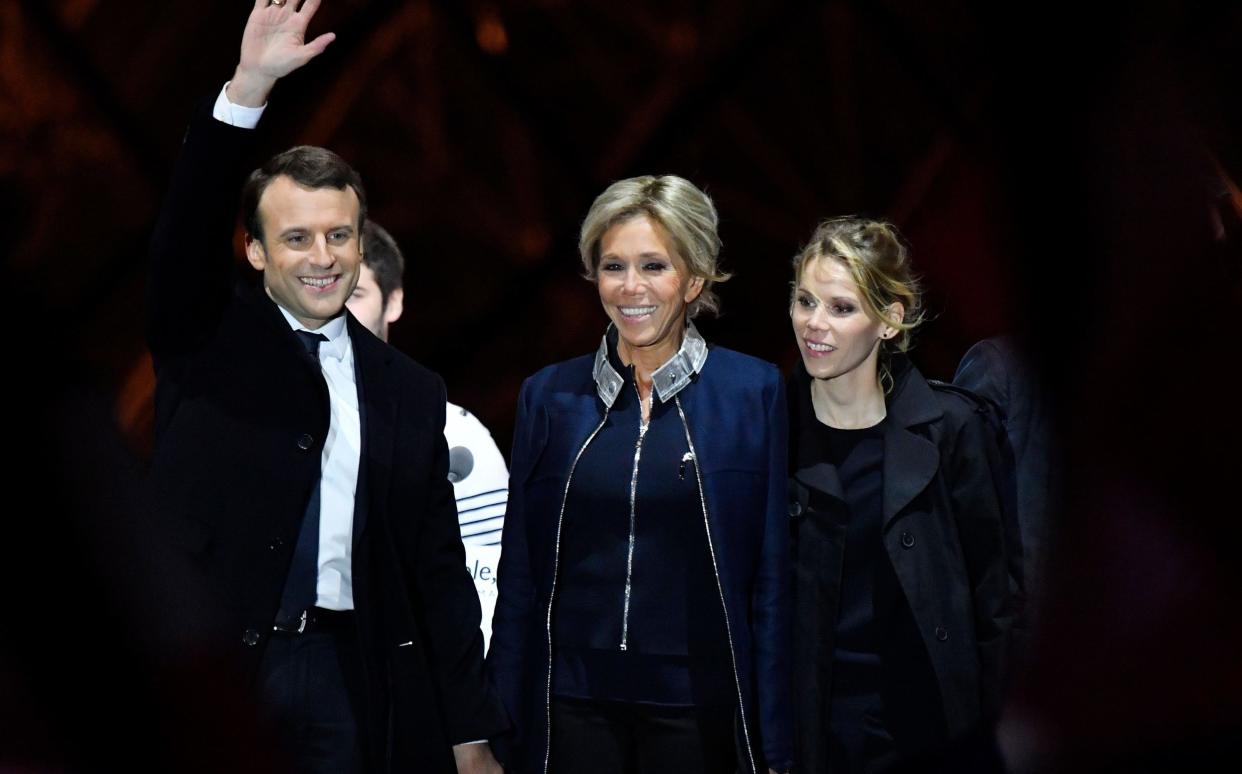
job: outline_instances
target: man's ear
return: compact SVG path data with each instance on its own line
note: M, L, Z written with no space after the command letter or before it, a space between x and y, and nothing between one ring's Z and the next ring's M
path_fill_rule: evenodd
M403 312L403 288L396 288L388 296L384 309L384 319L385 323L390 324L395 323L401 316Z
M264 271L266 267L266 253L261 241L255 238L251 235L247 234L245 238L245 251L248 262L257 270Z

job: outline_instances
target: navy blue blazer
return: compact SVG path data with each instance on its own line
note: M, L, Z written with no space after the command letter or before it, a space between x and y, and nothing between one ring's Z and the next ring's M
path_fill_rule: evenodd
M783 380L774 365L724 348L712 347L696 379L669 399L679 401L694 450L719 585L710 591L724 600L737 691L744 721L738 729L740 771L789 770L792 757L790 702L789 542L786 491L788 430ZM551 677L551 615L564 494L577 456L601 422L607 409L593 377L593 357L588 355L546 367L525 382L520 392L511 468L510 492L498 577L499 593L487 666L517 730L493 741L508 768L523 771L545 772L550 734L548 725Z

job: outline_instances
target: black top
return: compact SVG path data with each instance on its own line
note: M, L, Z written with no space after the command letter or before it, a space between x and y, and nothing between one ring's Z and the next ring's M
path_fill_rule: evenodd
M883 473L883 422L864 429L838 429L816 422L815 434L826 459L836 466L848 508L836 511L845 531L845 546L841 577L841 594L837 616L834 658L835 691L873 692L879 684L878 670L880 658L876 641L876 590L878 575L886 570L891 574L881 540Z
M627 379L600 431L582 454L568 489L560 551L560 570L553 614L554 667L552 692L564 696L684 706L732 700L734 688L727 676L727 641L719 595L716 589L696 475L680 416L672 399L663 404L653 396L648 426L642 430L641 409L632 369L621 364L610 345L612 365Z
M889 444L905 432L900 423L894 426L894 394L886 395L887 417L875 426L859 430L842 430L826 426L815 417L810 394L810 378L802 370L791 385L795 417L791 464L801 472L826 463L839 487L809 489L809 507L823 520L837 546L813 572L831 574L836 593L822 599L830 608L815 612L833 621L827 653L832 663L819 687L827 696L823 729L830 769L848 771L858 768L845 759L883 761L895 749L911 754L934 745L944 738L944 721L934 673L919 627L885 541L896 541L905 558L917 558L901 540L912 535L916 522L905 521L894 530L884 526L885 489L895 489L902 482L885 480L886 457L894 453Z

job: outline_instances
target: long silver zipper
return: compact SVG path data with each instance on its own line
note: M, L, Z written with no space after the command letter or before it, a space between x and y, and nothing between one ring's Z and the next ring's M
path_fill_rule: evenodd
M649 426L649 420L645 421L641 418L642 395L639 391L640 425L635 449L630 488L628 548L627 550L626 577L624 588L622 632L619 649L626 652L628 641L628 621L631 599L634 554L636 541L636 495L639 467L644 438Z
M610 407L606 407L600 422L584 442L576 454L569 470L562 498L557 527L554 554L553 576L546 616L547 658L547 675L545 701L545 726L546 730L544 774L548 773L550 762L551 724L551 712L550 708L552 681L552 612L559 566L559 555L564 515L570 486L574 472L582 454L603 427L609 415Z
M687 443L695 461L694 468L710 555L717 587L722 605L731 660L741 716L741 722L747 755L752 772L757 774L758 770L754 758L746 718L747 718L737 665L737 661L728 610L721 581L710 528L710 524L697 452L691 435L689 425L678 395L673 397L682 423Z

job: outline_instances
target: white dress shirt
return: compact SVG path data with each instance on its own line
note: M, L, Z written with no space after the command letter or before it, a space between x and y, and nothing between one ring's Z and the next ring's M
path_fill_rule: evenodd
M230 82L226 82L218 95L213 107L213 117L222 122L239 128L252 129L256 127L261 116L265 109L266 105L255 108L237 105L230 102L227 97L227 88Z
M353 522L361 446L360 418L352 346L343 314L314 332L329 337L319 346L318 354L322 372L328 387L330 399L330 423L321 458L317 606L335 610L352 610L354 606L351 571ZM213 105L213 118L239 128L254 129L266 106L252 108L233 104L227 99L227 82ZM278 303L279 309L293 330L308 330Z
M330 398L330 422L321 457L317 606L334 610L350 610L354 607L351 570L353 522L361 446L360 418L352 346L342 314L312 333L327 335L328 340L320 344L318 354L321 370L327 384ZM293 330L308 330L285 310L277 306Z

